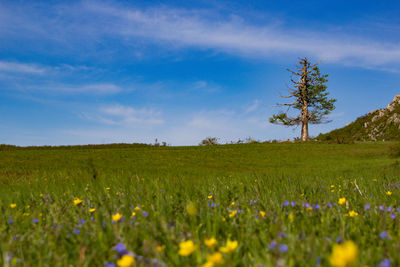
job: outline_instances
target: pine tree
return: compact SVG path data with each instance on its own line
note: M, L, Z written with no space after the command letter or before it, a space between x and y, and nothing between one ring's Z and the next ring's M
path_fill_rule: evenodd
M281 112L269 118L271 123L289 126L293 126L302 125L301 132L301 140L306 141L309 139L308 124L318 124L331 122L326 119L326 117L331 111L335 109L334 103L336 102L336 99L328 99L329 92L326 92L327 74L321 74L317 63L312 66L307 58L301 58L295 71L288 69L288 70L292 75L291 82L293 86L289 88L289 96L281 96L284 98L294 99L292 103L277 104L282 107L282 106L287 107L286 112ZM300 114L296 116L289 116L288 114L291 108L299 110ZM294 77L298 77L297 81Z

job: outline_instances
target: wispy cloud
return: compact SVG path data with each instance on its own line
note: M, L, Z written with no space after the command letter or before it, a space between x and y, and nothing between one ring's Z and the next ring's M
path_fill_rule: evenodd
M87 119L94 120L98 122L113 125L125 127L147 127L151 126L160 125L164 123L161 112L148 108L140 108L140 109L129 106L119 105L121 104L112 105L101 107L96 113L88 114L83 114Z
M44 67L35 64L31 64L12 62L4 61L0 61L0 72L14 73L33 74L44 74L48 69Z
M244 17L226 14L222 16L216 11L193 9L181 9L165 7L156 7L144 9L133 6L86 1L68 6L57 6L48 10L42 10L31 7L28 12L15 8L7 9L11 15L6 16L0 21L4 26L0 30L5 35L20 33L19 38L36 38L44 38L52 42L58 42L63 44L62 48L77 50L78 46L86 54L90 49L84 49L81 41L85 40L84 44L96 44L107 38L118 39L126 45L126 54L132 56L140 50L136 45L138 41L155 43L169 49L192 48L210 50L226 53L241 57L254 58L276 58L284 56L308 56L329 62L366 67L382 66L383 70L388 69L394 69L390 65L400 66L400 48L398 43L391 42L364 36L357 36L347 33L327 30L323 32L296 28L268 21L264 25L252 23ZM41 12L46 12L47 16L40 16Z

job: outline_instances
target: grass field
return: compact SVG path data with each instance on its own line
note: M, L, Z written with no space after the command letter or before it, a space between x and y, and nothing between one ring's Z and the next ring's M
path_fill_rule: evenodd
M389 266L400 266L400 193L399 189L400 167L399 160L388 156L388 143L367 143L343 145L317 144L283 144L252 144L194 147L150 147L6 150L0 151L0 264L7 266L121 266L259 266Z

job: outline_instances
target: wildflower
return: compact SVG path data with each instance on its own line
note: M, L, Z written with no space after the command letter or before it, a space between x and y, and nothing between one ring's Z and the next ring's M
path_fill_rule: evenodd
M10 204L10 208L12 209L16 207L17 205L15 203L11 203L13 204Z
M188 215L193 216L197 215L198 214L198 210L196 206L193 202L190 202L186 207L186 211Z
M358 254L358 249L357 245L353 242L352 241L348 241L342 244L336 244L333 246L332 253L329 259L330 264L335 267L341 267L350 266L354 264L356 262Z
M37 218L33 219L32 223L33 222L34 223L38 223L39 221Z
M288 246L283 244L279 246L278 250L283 253L286 253L288 250Z
M294 213L289 213L288 217L290 222L293 223L293 222L295 218L296 217L292 214Z
M220 248L220 251L224 253L229 253L235 251L238 245L238 242L236 241L227 240L227 242L225 246Z
M82 204L83 200L80 199L76 197L74 200L74 202L73 202L75 206L77 206L81 204Z
M117 222L120 221L121 217L122 219L122 215L120 213L116 213L112 215L112 220L113 222Z
M147 218L148 217L148 213L145 211L143 211L143 216Z
M235 202L231 202L231 204L229 205L234 206L235 204Z
M164 245L158 245L160 246L156 246L156 249L160 254L163 250L164 252L164 250L166 246Z
M223 263L223 255L219 252L215 252L215 253L208 255L207 256L207 261L212 263L215 264L219 264Z
M121 243L118 243L117 245L112 248L120 255L122 255L127 254L128 250L127 252L125 245Z
M134 209L135 211L139 211L140 209L139 205L138 207L137 205Z
M392 192L391 191L388 191L387 190L386 195L391 196L392 194Z
M133 255L127 254L123 255L117 262L117 266L120 267L128 267L133 265L135 261Z
M277 243L278 242L274 241L270 244L269 249L271 250L275 249L275 248L277 244Z
M352 210L351 211L350 210L348 214L350 217L354 217L358 216L358 213L356 211Z
M380 236L381 239L390 239L390 238L389 234L385 231L381 233Z
M131 216L133 217L136 216L136 212L132 212Z
M369 210L370 209L370 205L368 204L366 204L364 208L364 210Z
M192 254L196 249L196 247L192 240L188 240L186 241L182 241L179 245L179 249L178 254L182 256L188 256Z
M333 188L336 186L332 185L329 187Z
M30 215L30 213L23 213L23 217L24 216L26 217Z
M76 228L77 229L73 229L72 232L77 235L81 234L80 233L80 230Z
M213 195L208 195L208 199L212 199L213 197Z
M230 218L234 217L238 212L237 210L233 210L229 215Z
M396 214L393 213L389 216L393 219L397 218L396 217Z
M382 267L391 267L391 264L389 259L386 259L384 260L377 266Z
M201 267L214 267L214 263L207 261L205 264L201 265Z
M290 204L289 201L285 200L283 204L283 206L288 206Z
M106 189L105 187L106 191L110 191L110 187L106 187Z
M344 205L346 203L346 199L344 196L343 198L339 198L338 204L340 205Z
M265 211L260 211L260 215L261 217L265 217L266 213Z
M216 246L218 242L214 237L210 238L205 238L204 242L207 247L211 249L212 248Z
M372 180L375 182L377 182L377 179L375 178Z
M89 212L92 213L96 211L96 209L95 208L91 208L90 210L89 208Z

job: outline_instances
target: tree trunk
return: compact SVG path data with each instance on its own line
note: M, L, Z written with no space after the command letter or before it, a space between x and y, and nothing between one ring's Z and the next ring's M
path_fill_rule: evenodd
M302 121L301 140L304 141L308 141L309 137L308 132L308 115L309 117L308 110L308 87L307 83L308 69L308 63L306 59L304 59L304 63L302 70L302 75L301 80L302 78L301 90L302 98L301 96L302 102L302 109L301 116L302 114L301 123Z
M308 141L309 137L308 132L308 122L304 122L304 120L302 123L301 138L302 141Z

